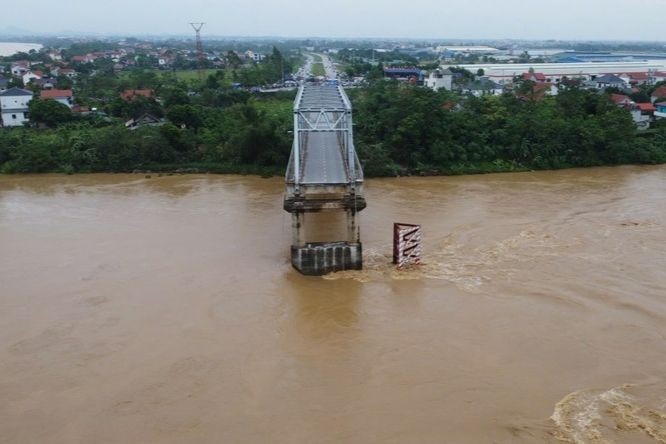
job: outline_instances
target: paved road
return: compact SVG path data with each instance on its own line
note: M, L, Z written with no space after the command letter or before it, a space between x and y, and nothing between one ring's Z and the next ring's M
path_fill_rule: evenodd
M300 68L299 69L296 74L297 77L306 78L311 76L312 74L312 65L314 61L314 58L309 54L305 54L305 61L304 65Z
M335 132L313 132L309 134L307 144L304 162L302 169L303 173L302 178L303 183L339 184L348 182L348 178L341 150Z
M323 54L320 54L322 58L322 62L326 73L326 78L329 79L337 79L337 70L328 56Z

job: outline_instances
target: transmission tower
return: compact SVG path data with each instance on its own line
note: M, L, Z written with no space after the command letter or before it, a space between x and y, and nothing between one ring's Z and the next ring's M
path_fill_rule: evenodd
M198 75L201 82L204 78L203 65L204 67L205 55L203 50L203 46L201 38L201 34L200 32L203 27L205 23L201 22L202 23L189 23L195 31L196 35L196 46L198 61Z

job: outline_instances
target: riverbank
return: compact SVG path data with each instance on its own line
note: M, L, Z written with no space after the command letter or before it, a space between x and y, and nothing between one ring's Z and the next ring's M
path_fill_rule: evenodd
M367 177L392 177L410 175L451 175L534 170L554 170L573 167L666 163L666 121L658 120L649 132L637 132L628 111L615 106L608 97L584 90L566 90L553 97L533 102L523 101L511 95L480 98L466 97L388 82L379 82L353 94L355 147ZM96 116L76 117L64 109L62 122L51 122L52 129L19 128L0 131L0 173L80 172L130 172L136 170L172 171L176 169L194 168L202 172L230 173L281 174L288 162L293 144L292 99L287 97L257 97L226 90L211 97L209 105L181 104L163 107L156 102L114 100L109 110L116 120ZM143 126L128 132L121 117L129 108L144 107L166 117L160 126ZM164 94L170 100L193 101L182 92ZM450 100L464 100L457 104Z
M220 163L184 163L182 164L152 164L135 168L106 171L83 170L75 171L67 168L44 171L38 173L26 171L0 171L0 175L5 176L35 174L58 174L75 175L98 174L116 174L175 175L208 174L225 175L244 175L257 176L265 178L285 176L285 167L250 165L236 165ZM498 161L499 162L485 162L453 165L445 168L429 167L414 170L404 169L396 169L394 175L380 175L364 174L365 178L435 177L439 177L527 172L568 170L630 166L653 165L662 165L662 163L576 166L563 166L556 168L532 168L517 164Z

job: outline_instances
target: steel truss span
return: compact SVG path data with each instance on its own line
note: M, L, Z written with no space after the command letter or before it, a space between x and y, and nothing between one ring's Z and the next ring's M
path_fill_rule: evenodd
M336 85L308 85L300 88L294 104L294 141L286 178L288 184L293 185L298 193L303 185L340 185L347 184L353 188L364 179L353 143L352 109L350 101L342 88Z

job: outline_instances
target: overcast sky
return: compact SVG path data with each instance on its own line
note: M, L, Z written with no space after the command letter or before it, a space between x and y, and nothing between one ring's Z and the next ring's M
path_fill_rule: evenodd
M125 34L188 34L188 21L207 22L202 35L310 37L384 37L489 39L514 38L537 39L652 40L666 39L661 31L666 13L666 0L644 0L637 2L622 0L562 0L541 2L521 0L344 0L322 1L283 0L113 0L31 0L29 10L40 12L0 15L0 28L16 27L35 32L87 32Z

